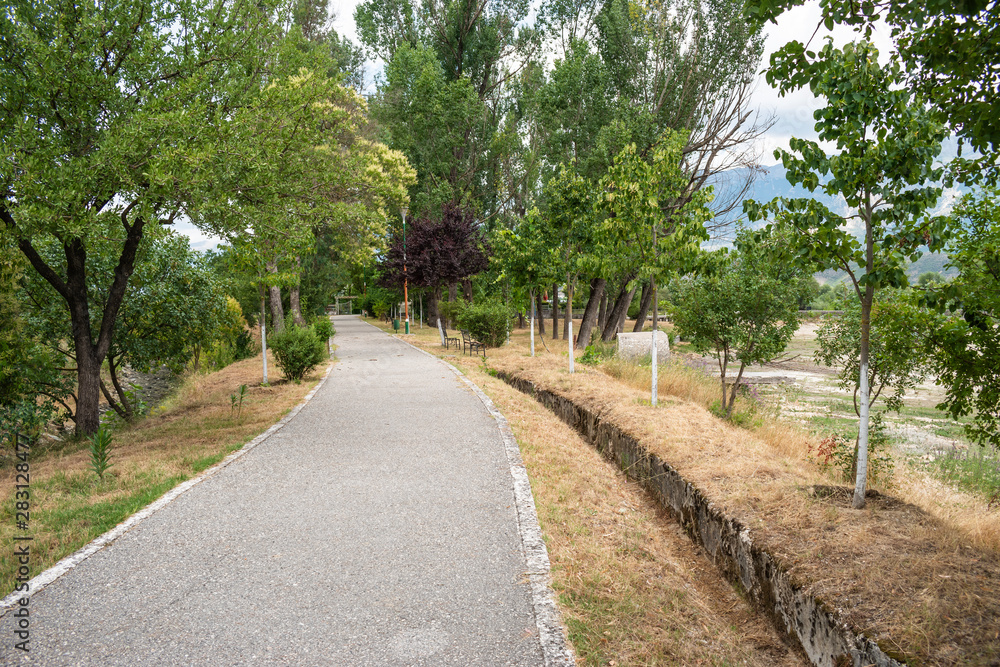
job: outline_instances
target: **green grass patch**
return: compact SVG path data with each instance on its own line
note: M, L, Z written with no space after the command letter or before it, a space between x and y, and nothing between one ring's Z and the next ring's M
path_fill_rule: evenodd
M992 500L1000 497L1000 456L994 448L971 445L964 449L956 447L945 451L933 461L933 466L940 477L959 488Z

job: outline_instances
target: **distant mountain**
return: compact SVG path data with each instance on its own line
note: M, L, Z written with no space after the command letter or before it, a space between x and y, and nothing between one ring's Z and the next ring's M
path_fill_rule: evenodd
M759 170L746 198L765 203L779 196L789 198L813 198L823 203L832 211L846 216L850 213L846 201L840 196L831 196L819 191L811 193L799 185L793 186L787 182L785 169L780 165L774 165ZM967 187L961 186L946 189L934 214L947 214L960 197L970 191ZM731 187L733 183L745 180L746 170L736 170L722 178L717 186L720 189Z
M787 182L784 168L779 164L759 170L745 198L755 200L762 203L770 201L776 197L795 198L812 198L824 203L832 212L846 216L850 214L846 201L840 196L831 196L819 191L811 193L801 186L793 186ZM925 253L919 260L911 265L907 271L909 278L916 279L920 274L930 271L936 271L948 277L956 273L944 269L948 257L942 253ZM745 183L747 171L743 169L725 173L714 183L718 200L734 196L741 183ZM956 187L945 190L934 214L948 214L952 207L969 189L964 187ZM821 283L836 282L845 278L847 273L834 271L828 271L815 275ZM738 206L735 211L737 215L742 212L742 206Z

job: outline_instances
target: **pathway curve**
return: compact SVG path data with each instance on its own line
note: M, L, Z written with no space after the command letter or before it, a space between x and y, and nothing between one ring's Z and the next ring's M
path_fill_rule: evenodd
M496 422L482 402L447 365L351 317L335 318L338 361L325 384L295 417L256 448L186 492L31 598L30 655L13 650L14 614L0 618L0 662L47 665L221 664L375 665L544 665L518 522L510 468Z

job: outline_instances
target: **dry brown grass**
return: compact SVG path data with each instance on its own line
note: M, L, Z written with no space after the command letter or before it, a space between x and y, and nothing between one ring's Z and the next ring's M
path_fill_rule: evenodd
M172 400L136 425L115 431L111 458L112 466L100 481L90 469L88 443L76 441L36 446L30 458L31 513L29 534L33 536L31 570L33 576L113 527L173 487L214 464L274 424L306 395L326 370L326 366L310 374L301 385L279 380L267 387L260 386L261 360L259 355L207 375L189 376ZM0 541L10 545L16 530L13 512L14 468L9 458L0 469L0 486L8 492L0 514ZM0 585L6 593L14 588L15 563L6 551L0 555ZM249 385L240 418L232 414L230 396L242 384Z
M761 619L715 571L711 563L647 495L540 404L488 374L482 362L442 348L433 334L417 329L412 335L399 337L448 358L489 394L508 419L520 445L552 563L553 579L572 641L583 665L801 665L806 659L782 642L777 632ZM490 366L501 351L489 350Z
M996 513L947 488L904 475L893 491L897 497L880 494L862 511L851 510L848 490L825 494L823 487L831 483L807 457L809 435L775 420L765 420L756 432L734 427L714 417L703 405L685 399L696 394L695 388L679 385L683 398L662 395L660 408L651 408L645 382L642 391L594 369L577 365L578 372L571 377L563 347L528 358L523 334L514 333L512 346L489 351L489 366L519 374L620 425L675 468L723 510L751 528L757 541L779 558L797 582L836 610L857 630L864 631L886 649L916 664L997 664L1000 659L1000 634L995 630L1000 614L1000 568Z

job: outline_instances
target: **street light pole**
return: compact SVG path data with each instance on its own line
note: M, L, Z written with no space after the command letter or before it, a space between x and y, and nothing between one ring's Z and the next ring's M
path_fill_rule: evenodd
M407 207L403 206L401 210L402 214L403 228L403 234L404 246L403 250L404 270L404 299L405 325L404 334L410 334L410 323L408 307L408 281L406 261L406 221Z

